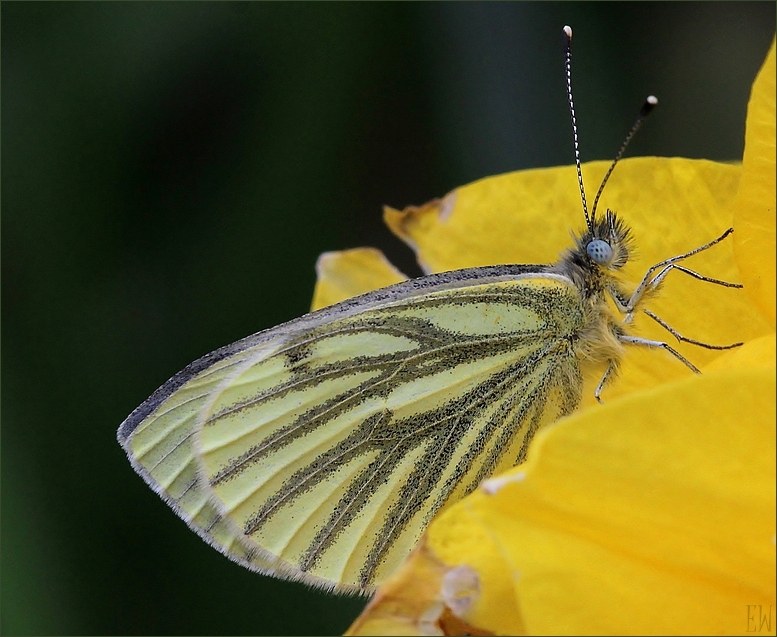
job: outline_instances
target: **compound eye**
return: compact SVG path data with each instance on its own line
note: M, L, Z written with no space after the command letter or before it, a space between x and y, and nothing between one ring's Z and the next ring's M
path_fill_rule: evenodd
M596 239L590 242L589 242L586 248L587 255L598 265L608 265L611 261L613 257L613 251L610 245L606 242L600 239Z

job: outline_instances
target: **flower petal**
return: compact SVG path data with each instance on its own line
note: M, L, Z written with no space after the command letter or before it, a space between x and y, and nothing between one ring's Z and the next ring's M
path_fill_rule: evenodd
M420 206L411 206L400 212L387 208L384 214L387 225L416 251L420 263L430 272L501 263L552 263L570 243L569 231L580 231L585 225L574 166L519 171L483 179L458 188L442 199ZM731 206L738 187L741 167L702 160L671 158L641 157L622 160L608 184L599 207L599 215L608 207L621 214L634 231L639 251L635 263L639 272L656 262L707 242L731 226ZM584 179L589 186L597 185L609 167L609 162L598 161L583 164Z
M373 290L406 280L408 278L389 262L380 250L369 248L358 248L339 252L328 252L321 254L316 264L317 280L314 292L311 310L315 310Z
M750 341L739 348L732 350L715 360L702 371L706 373L728 369L740 369L758 367L766 365L775 365L775 355L777 351L777 340L775 332Z
M345 635L447 635L455 634L480 635L492 635L494 632L481 630L461 620L459 616L469 610L469 600L480 593L476 574L469 567L457 568L448 567L432 554L422 541L409 557L404 566L381 585L373 598ZM512 605L512 588L509 592L507 603ZM404 577L407 572L413 573L411 578Z
M742 178L735 206L735 253L746 289L774 326L775 320L775 298L777 286L777 265L775 200L777 196L776 186L775 143L775 42L773 41L765 62L754 83L748 108Z
M521 171L481 180L457 189L444 198L419 207L385 211L386 222L393 231L415 249L420 263L428 272L498 263L547 263L555 260L561 250L570 245L569 231L583 225L575 167L567 167ZM623 278L636 284L651 265L707 243L732 226L731 207L739 185L740 167L701 160L657 158L632 158L621 161L603 196L600 211L607 207L618 209L633 230L638 250ZM681 273L671 273L662 289L662 294L650 301L649 308L683 335L715 346L744 341L774 331L771 325L744 292L701 282ZM687 376L690 372L683 364L666 353L630 347L618 380L604 393L607 400L640 389ZM740 280L730 239L686 261L687 266L703 274L732 282ZM675 341L673 336L642 314L634 322L634 334L658 341ZM698 367L707 365L721 353L682 343L676 348ZM583 166L586 183L597 184L607 169L609 162L592 162ZM593 402L591 386L584 393L586 403Z
M775 93L774 44L754 88L749 108L744 173L737 197L736 247L741 279L767 316L763 318L746 294L708 285L702 294L689 277L672 282L650 308L707 332L710 342L721 336L750 342L724 354L698 351L706 373L616 400L612 398L640 385L639 373L626 372L604 407L580 411L538 435L525 465L485 482L479 491L446 511L432 524L422 545L390 581L395 597L388 616L406 619L406 607L416 608L412 634L453 634L443 619L452 616L474 634L688 632L740 633L760 631L762 613L772 622L775 596L775 453L774 216ZM549 262L549 249L559 240L557 227L545 229L553 208L565 210L573 198L562 194L573 168L530 171L481 180L424 206L385 212L388 225L414 248L427 272L499 262ZM689 160L645 158L624 161L607 197L619 202L643 249L637 270L711 240L731 224L731 205L739 174L738 167ZM716 278L737 280L730 241L688 261L689 267ZM638 351L626 357L628 363L655 375L655 353ZM359 621L368 623L373 612L390 609L380 591ZM590 164L583 170L606 170L606 164Z
M491 481L491 495L482 490L446 511L428 530L428 546L434 555L450 566L471 565L485 583L492 577L482 564L505 569L486 556L495 552L489 546L483 559L474 543L460 540L462 529L472 525L492 540L514 573L519 619L530 633L739 633L748 631L748 605L768 608L775 600L775 375L773 366L698 376L567 418L538 436L525 465ZM477 619L466 613L462 618L480 628L505 634L499 595L492 601L489 586L483 585Z

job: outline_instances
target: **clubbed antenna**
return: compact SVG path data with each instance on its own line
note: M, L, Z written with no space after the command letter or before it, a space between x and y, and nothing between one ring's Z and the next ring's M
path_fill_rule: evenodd
M627 135L610 167L604 177L599 188L594 201L591 215L591 219L595 218L598 202L607 182L613 171L616 165L623 155L629 143L641 126L646 117L651 113L654 108L658 103L658 99L654 96L650 94L646 99L639 112L637 118L628 134ZM574 113L573 115L573 127L574 125ZM578 161L578 172L580 170ZM582 177L581 180L581 190L582 188ZM571 91L570 93L570 102L571 100Z
M563 30L566 36L565 53L565 59L567 90L569 104L572 124L574 144L575 158L583 210L588 228L591 233L594 231L592 222L589 216L587 206L582 174L579 147L579 143L571 83L571 52L572 30L570 26L564 26Z

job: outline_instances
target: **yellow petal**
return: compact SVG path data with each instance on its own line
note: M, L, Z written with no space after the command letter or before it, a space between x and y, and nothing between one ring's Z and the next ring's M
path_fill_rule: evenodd
M362 613L345 634L346 636L365 635L447 635L451 634L492 635L491 631L481 630L461 620L458 615L467 611L470 597L479 593L475 573L466 567L462 569L449 568L433 555L422 541L409 557L404 567L384 582ZM407 572L412 572L412 578L408 579L403 575Z
M738 369L758 367L769 365L775 366L775 356L777 349L777 340L775 332L755 339L745 343L742 347L734 349L716 359L708 366L703 369L704 373L729 369Z
M775 42L773 41L765 62L755 81L748 106L742 178L735 206L735 253L747 291L774 326L775 319L775 298L777 265L776 256L775 200L777 196L775 184L775 121L777 116L775 112Z
M311 309L315 310L367 292L402 281L407 278L389 262L380 250L369 248L358 248L344 251L323 253L319 258L316 265L317 279Z
M387 208L384 215L387 225L415 250L423 267L432 272L499 263L551 263L570 243L570 230L580 231L584 223L575 167L566 166L515 172L483 179L457 189L443 198L422 206L410 206L401 212ZM732 225L731 205L738 189L740 167L701 160L643 157L625 159L618 165L599 205L599 214L609 207L618 212L633 229L639 251L635 264L640 272L653 263L707 242ZM598 161L583 164L583 175L590 188L596 188L610 163Z
M487 178L457 189L447 196L423 206L408 208L401 212L386 208L385 219L392 230L416 250L420 263L428 272L498 263L551 263L570 243L569 229L580 230L583 222L575 168L567 167L523 171ZM732 225L731 205L738 189L740 167L701 160L654 158L631 158L620 163L601 200L600 211L608 207L618 211L634 230L637 252L623 278L636 284L651 265L709 242ZM773 327L744 292L701 282L681 273L672 273L667 279L661 293L648 307L683 335L715 346L748 340L773 331ZM667 381L687 377L690 371L667 353L631 348L617 381L605 393L606 400ZM688 260L685 264L703 274L735 283L740 279L733 255L731 238L721 244ZM675 345L674 340L662 327L640 314L634 324L634 334ZM700 368L721 355L720 351L708 350L680 343L676 348ZM597 185L610 163L594 162L584 165L584 177L589 185ZM592 389L584 391L585 403L592 402ZM588 379L594 385L599 379Z
M482 579L481 598L462 619L482 629L506 634L510 612L516 627L524 626L529 633L587 634L682 633L743 633L754 629L747 619L775 604L775 374L772 366L695 377L573 416L539 435L525 465L486 484L486 488L446 511L428 530L428 549L449 566L471 565ZM499 587L493 600L487 581L496 581L488 569L504 570L513 576L516 603L505 611ZM484 557L467 537L479 532L491 537ZM490 559L495 544L502 561ZM463 527L477 526L460 540Z
M379 594L360 620L362 627L381 616L386 635L411 622L415 634L454 634L441 618L453 615L471 633L722 633L765 632L763 618L775 622L775 440L774 227L775 81L773 44L749 104L744 173L737 197L736 246L740 275L735 269L731 240L688 261L688 266L715 278L744 281L755 303L744 293L671 276L652 308L684 334L707 342L748 341L744 347L724 353L678 348L705 369L705 376L691 377L671 359L643 350L628 354L625 371L604 407L581 411L537 436L526 465L488 481L480 491L445 512L430 528L424 544L392 579L393 602L390 608ZM421 266L428 272L495 263L548 263L565 244L569 214L580 217L573 167L501 175L471 184L424 206L384 212L388 225L416 250ZM644 158L623 161L600 209L615 208L633 228L641 251L631 270L633 281L651 264L707 242L732 225L732 206L739 179L738 167L691 160ZM685 374L686 380L614 400L616 396ZM658 325L642 323L642 335L668 340ZM606 162L583 167L590 188L592 173L603 174ZM449 591L464 572L463 602Z

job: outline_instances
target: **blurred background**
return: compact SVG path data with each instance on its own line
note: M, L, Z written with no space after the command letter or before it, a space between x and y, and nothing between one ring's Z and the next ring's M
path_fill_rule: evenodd
M2 396L2 634L331 634L344 632L365 601L335 597L245 571L202 543L133 472L114 436L123 418L173 373L216 347L302 314L309 308L318 253L364 245L380 246L406 274L419 274L410 252L381 225L381 205L419 204L480 177L512 170L572 163L573 151L564 85L561 26L571 24L575 33L573 73L583 160L612 158L647 93L657 94L661 103L629 153L734 160L741 158L748 92L775 32L775 3L345 3L62 3L2 2Z

